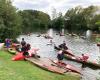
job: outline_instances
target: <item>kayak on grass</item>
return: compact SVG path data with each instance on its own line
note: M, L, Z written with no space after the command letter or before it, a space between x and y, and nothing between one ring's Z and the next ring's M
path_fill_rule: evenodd
M80 74L81 74L81 70L74 66L73 65L62 62L60 62L59 64L57 60L51 60L52 62L56 64L60 67L65 69L70 72L74 72Z
M59 67L50 60L51 59L45 58L37 58L32 57L28 58L25 58L26 60L32 63L41 68L49 71L52 72L60 74L64 74L66 71L66 70Z
M8 52L10 52L12 54L16 54L16 50L13 48L8 48Z
M22 60L26 58L26 57L25 55L24 57L23 52L19 52L11 59L14 61ZM26 56L28 57L30 57L36 54L39 49L33 48L32 49L28 51L29 55L30 56Z

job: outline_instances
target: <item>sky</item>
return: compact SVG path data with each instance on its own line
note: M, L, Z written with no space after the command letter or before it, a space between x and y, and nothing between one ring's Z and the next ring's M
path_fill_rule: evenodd
M64 16L64 14L68 11L67 10L75 7L81 5L79 6L86 7L87 7L91 5L96 5L100 6L100 0L12 0L13 5L17 8L21 10L29 9L42 11L50 15L50 17L54 8L55 8L57 13L62 12Z

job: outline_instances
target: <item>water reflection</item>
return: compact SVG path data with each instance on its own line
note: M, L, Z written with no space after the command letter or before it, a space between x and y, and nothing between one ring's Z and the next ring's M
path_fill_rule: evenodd
M53 29L49 29L47 32L48 36L52 37L53 39Z
M86 38L90 40L92 35L92 31L91 30L87 30L86 33Z
M90 57L88 58L92 61L98 62L97 61L99 55L100 57L99 49L95 43L93 42L88 41L81 38L77 38L72 36L67 35L63 36L57 35L55 34L59 34L55 32L57 31L53 31L51 28L50 30L46 31L49 32L50 37L51 36L53 36L53 43L54 41L56 45L58 45L62 43L64 41L66 41L66 43L69 49L71 49L75 55L79 55L79 56L83 53L85 53L89 55ZM20 42L22 37L23 37L27 43L30 43L32 47L37 48L39 48L40 49L38 53L41 57L47 57L51 58L56 59L57 54L56 53L56 52L53 47L53 45L48 45L46 44L50 41L49 39L45 39L43 36L37 37L38 33L34 33L29 36L25 35L23 35L19 36L18 39ZM82 71L83 75L82 80L96 80L96 77L100 76L98 74L99 70L92 70L91 68L85 67L81 69L83 70ZM72 64L80 68L81 68L82 65L78 63L66 60L63 61L67 61L65 62ZM90 33L86 34L89 35L89 34Z

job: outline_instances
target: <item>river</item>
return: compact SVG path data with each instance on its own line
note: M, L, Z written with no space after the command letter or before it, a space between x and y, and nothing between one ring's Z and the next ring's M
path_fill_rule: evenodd
M66 33L65 31L65 36L62 36L58 35L58 32L51 29L46 32L50 33L50 36L54 37L53 38L53 42L57 45L61 44L64 41L66 41L66 43L69 49L72 50L75 55L81 56L82 53L84 53L88 55L90 60L96 62L98 61L98 56L100 56L100 52L99 47L98 48L96 44L93 40L92 42L91 39L87 39L73 36L68 35L67 31ZM42 57L48 57L54 59L56 59L57 54L53 46L55 45L46 45L49 43L50 39L46 39L43 37L43 33L42 36L38 37L37 36L42 32L33 32L30 36L26 35L21 35L17 38L19 42L20 41L21 41L22 38L24 38L27 43L30 43L32 48L39 48L38 54ZM68 62L66 63L74 64L72 65L76 66L81 69L81 71L83 75L81 80L97 80L97 78L98 78L100 77L99 72L100 74L100 70L94 70L88 67L81 68L82 64L76 62L65 60L64 61ZM100 80L100 79L98 79L99 80Z

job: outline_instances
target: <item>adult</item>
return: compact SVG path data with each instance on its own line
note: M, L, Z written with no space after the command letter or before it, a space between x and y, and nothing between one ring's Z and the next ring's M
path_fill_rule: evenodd
M22 38L21 45L21 51L23 51L25 46L26 46L26 42L25 42L24 38Z
M66 50L69 48L67 47L65 41L63 41L63 43L59 45L59 48Z
M64 59L64 54L63 50L59 50L57 55L58 63L61 64L63 59Z
M83 61L87 61L89 57L89 56L82 54L82 57L80 59Z
M5 39L5 44L6 48L9 48L11 44L11 43L10 39L6 38L8 39Z
M23 48L23 55L25 56L29 56L28 49L29 51L31 47L30 44L26 44Z

